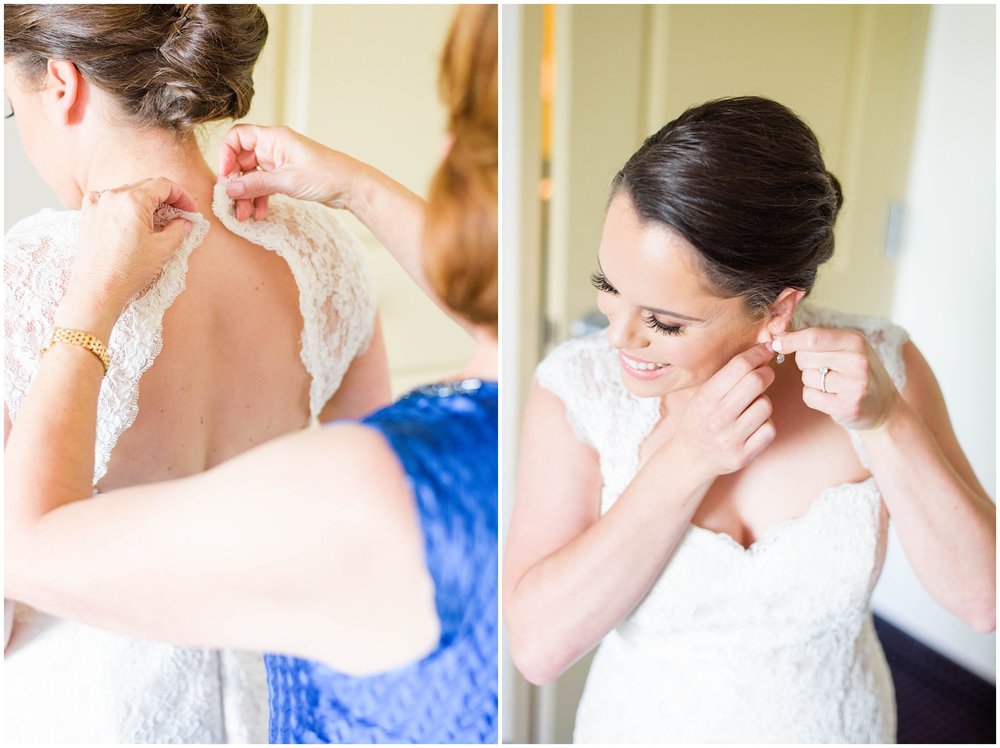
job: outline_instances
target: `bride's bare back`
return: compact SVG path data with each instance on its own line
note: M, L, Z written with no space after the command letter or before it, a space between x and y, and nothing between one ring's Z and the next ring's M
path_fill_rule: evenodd
M102 490L139 483L171 479L200 472L263 442L306 426L310 422L310 376L303 363L301 352L304 320L300 311L300 290L284 257L234 234L206 210L211 226L204 240L191 255L185 289L163 317L163 348L152 367L142 377L139 389L139 411L134 425L121 436L113 452L107 475L98 484ZM360 356L351 364L337 393L327 403L320 418L361 416L390 400L385 355L377 328ZM360 283L360 279L345 278L345 282Z
M215 210L227 216L228 229L212 211L210 186L205 186L198 201L201 214L209 223L193 233L187 271L167 268L159 283L166 288L185 288L162 313L162 349L142 376L139 364L159 330L159 314L123 315L121 334L112 340L112 369L98 417L112 436L97 458L98 487L102 490L181 477L206 470L258 444L307 426L313 414L322 420L363 415L389 401L387 363L360 250L327 208L284 202L276 206L267 224L234 223L227 203L216 198ZM38 298L42 278L57 277L67 269L73 214L55 214L52 228L42 214L7 238L8 283L23 275L21 288L8 288L7 326L14 359L29 360L27 365L14 367L8 354L8 379L28 384L40 359L25 330L45 326L55 307ZM131 427L124 416L137 385L138 412ZM101 453L111 453L104 474ZM11 397L15 419L20 398ZM52 267L38 273L36 265Z

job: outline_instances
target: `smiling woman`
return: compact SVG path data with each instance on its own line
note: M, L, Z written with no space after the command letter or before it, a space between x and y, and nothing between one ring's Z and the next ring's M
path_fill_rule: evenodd
M870 594L881 572L891 518L925 587L946 607L981 631L994 628L995 512L955 439L934 375L902 329L884 319L850 315L806 304L819 268L833 253L833 227L843 200L838 180L826 169L815 135L795 113L771 99L738 96L693 107L649 137L614 178L593 279L608 330L560 345L539 365L525 414L516 503L508 537L504 579L504 609L514 661L531 683L548 683L600 642L577 715L574 739L581 742L893 742L896 728L892 679L871 621Z

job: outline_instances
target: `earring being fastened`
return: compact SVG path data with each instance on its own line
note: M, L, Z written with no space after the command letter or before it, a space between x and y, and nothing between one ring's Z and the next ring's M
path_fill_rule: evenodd
M771 342L771 349L777 353L776 359L776 363L780 365L784 362L785 356L781 348L780 334L775 334Z

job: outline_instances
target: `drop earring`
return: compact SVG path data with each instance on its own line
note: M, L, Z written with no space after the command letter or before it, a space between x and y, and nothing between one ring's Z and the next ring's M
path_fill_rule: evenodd
M780 365L784 362L785 356L781 348L781 341L780 337L781 333L776 333L773 338L771 344L772 349L777 353L776 359L776 363Z

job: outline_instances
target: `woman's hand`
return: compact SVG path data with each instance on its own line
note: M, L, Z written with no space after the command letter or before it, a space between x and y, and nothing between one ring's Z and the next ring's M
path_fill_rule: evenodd
M237 125L227 134L220 148L220 178L229 180L227 194L236 201L236 218L241 221L252 217L259 220L267 216L269 194L281 193L297 199L321 203L330 207L353 210L352 202L356 194L356 184L368 171L370 167L344 154L322 145L286 127L266 127L251 125Z
M118 188L88 193L83 202L80 224L80 242L66 293L56 313L56 324L85 330L105 340L127 301L152 283L181 244L191 228L190 222L180 216L163 222L155 215L160 206L166 205L182 211L195 212L197 207L192 197L181 187L165 178L155 178Z
M774 341L775 350L787 354L795 353L795 363L802 372L803 400L809 407L828 414L845 427L861 431L874 429L882 425L902 402L900 394L882 363L862 333L853 330L843 329L808 328L789 333Z
M473 326L446 305L424 275L423 235L425 203L419 196L377 169L342 153L326 147L285 127L264 127L252 125L238 125L229 132L222 143L220 154L220 179L228 179L227 194L236 201L236 218L241 221L253 217L259 221L267 216L269 195L280 193L293 198L321 203L331 208L347 210L364 225L416 283L441 309L459 324L474 333Z
M676 432L664 446L673 449L680 448L688 452L687 460L709 479L739 470L752 462L774 439L776 432L771 418L772 404L763 393L775 380L775 372L767 365L773 354L766 344L759 344L735 357L700 387L691 398L680 419Z

